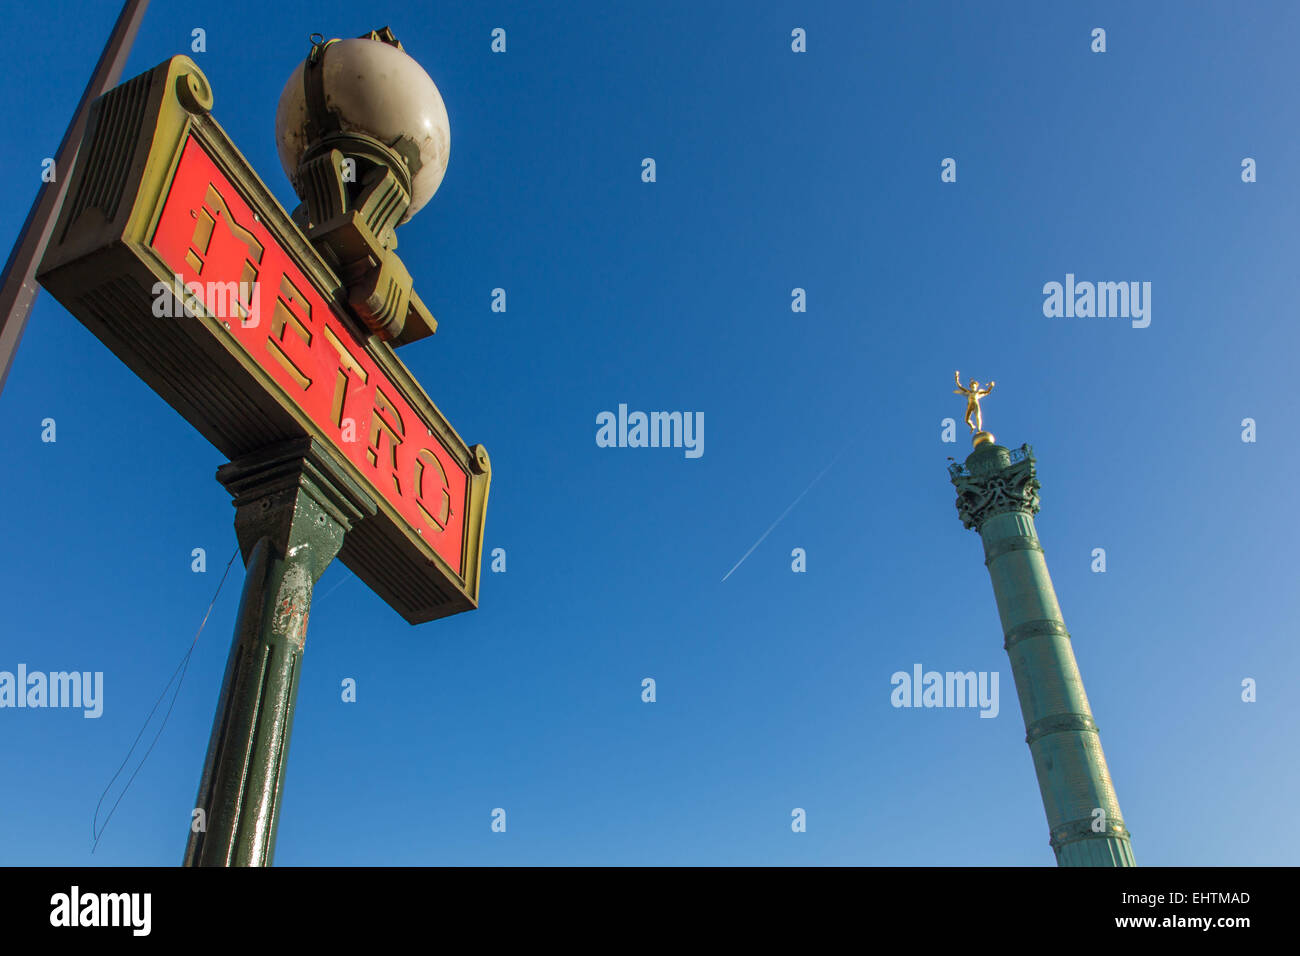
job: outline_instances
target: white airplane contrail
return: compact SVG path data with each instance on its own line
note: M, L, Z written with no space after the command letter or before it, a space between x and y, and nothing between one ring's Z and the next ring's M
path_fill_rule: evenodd
M721 580L725 582L731 575L757 548L763 541L830 469L843 453L843 448L831 461L794 500L736 563Z

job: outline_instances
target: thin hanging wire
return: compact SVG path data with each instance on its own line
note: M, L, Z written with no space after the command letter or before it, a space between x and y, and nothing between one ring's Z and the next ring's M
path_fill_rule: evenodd
M238 546L228 562L214 595L190 646L151 710L121 765L108 783L97 804L92 824L92 855L97 847L113 814L158 741L175 704L194 649L225 583L230 569L239 553ZM98 827L98 815L106 796L126 765L167 692L175 680L176 688L160 726L152 741L107 815L102 827Z

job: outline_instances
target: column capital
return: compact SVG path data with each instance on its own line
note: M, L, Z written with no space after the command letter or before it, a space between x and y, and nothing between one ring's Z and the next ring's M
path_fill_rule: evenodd
M965 528L978 530L990 516L1019 510L1031 516L1039 511L1039 482L1036 476L1035 459L1030 445L1026 444L1013 451L999 445L984 442L961 464L955 463L949 466L950 479L957 491L956 508Z
M376 501L344 472L325 447L312 438L297 438L271 445L219 467L216 476L232 496L236 510L235 529L245 564L260 538L268 538L278 557L283 557L312 538L318 546L312 570L317 578L341 547L343 538L357 520L376 514Z

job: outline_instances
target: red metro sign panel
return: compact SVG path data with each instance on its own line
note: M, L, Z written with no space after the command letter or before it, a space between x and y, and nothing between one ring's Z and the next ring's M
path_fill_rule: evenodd
M412 624L476 607L490 465L482 446L466 446L388 345L372 336L348 309L342 284L207 112L212 104L206 80L187 57L177 57L109 92L94 105L79 163L37 277L78 319L227 456L234 458L291 438L312 437L376 500L376 515L363 517L347 532L339 558Z
M469 476L365 351L352 344L353 337L195 140L187 139L152 241L153 248L173 271L178 289L224 320L232 337L361 472L377 490L453 569L463 572L463 533Z

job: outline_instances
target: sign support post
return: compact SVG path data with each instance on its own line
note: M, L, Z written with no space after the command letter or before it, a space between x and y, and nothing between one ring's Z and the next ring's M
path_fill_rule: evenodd
M183 862L188 866L270 866L272 859L310 605L315 583L338 553L353 522L376 511L375 501L336 467L313 439L295 439L233 461L219 469L216 476L234 496L236 533L247 570L231 649L196 804L203 827L193 827Z

